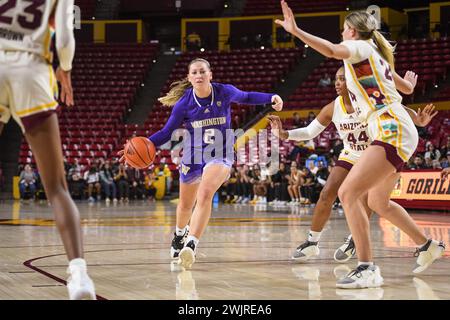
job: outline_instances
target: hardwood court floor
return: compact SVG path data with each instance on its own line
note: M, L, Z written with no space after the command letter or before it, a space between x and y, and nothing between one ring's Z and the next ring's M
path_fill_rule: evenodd
M356 258L347 264L338 264L332 259L333 252L342 242L348 231L342 211L334 211L322 235L320 258L303 264L295 263L289 259L293 251L305 238L310 225L312 208L238 205L219 205L214 207L211 222L198 248L197 261L191 270L182 270L168 257L175 221L175 205L168 202L151 203L138 201L125 204L112 205L79 203L89 273L95 282L99 298L112 299L410 299L450 299L450 252L446 250L445 255L421 275L412 275L414 245L407 236L385 220L373 217L371 222L375 261L380 267L386 284L381 288L358 290L335 289L336 277L342 276L356 264ZM0 299L67 299L65 283L67 262L48 204L4 202L0 204ZM443 239L450 248L450 213L413 213L414 218L431 238Z

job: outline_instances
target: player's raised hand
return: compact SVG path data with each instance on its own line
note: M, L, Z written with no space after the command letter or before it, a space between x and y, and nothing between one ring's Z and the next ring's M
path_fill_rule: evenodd
M281 1L281 6L284 20L283 21L278 19L275 20L275 23L281 26L288 32L292 34L293 34L298 27L297 26L293 12L285 1Z
M277 111L281 111L283 107L283 102L282 98L278 95L274 95L271 100L272 102L272 107Z
M289 135L287 131L282 128L282 124L281 119L277 116L273 115L269 115L267 118L271 127L272 133L277 137L281 139L287 139Z
M56 78L58 82L60 82L61 85L60 100L69 107L74 105L73 89L71 81L71 71L65 71L58 67L56 71Z
M413 88L415 88L417 81L418 75L411 71L407 71L404 77L404 79L412 84Z
M432 104L427 104L423 111L422 111L420 107L417 112L415 124L423 127L427 125L431 122L432 118L438 114L438 110L435 110L435 106L431 103Z

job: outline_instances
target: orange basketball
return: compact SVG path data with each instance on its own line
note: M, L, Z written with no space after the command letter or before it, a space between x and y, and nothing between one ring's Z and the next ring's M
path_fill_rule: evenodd
M148 138L144 137L133 137L126 145L124 151L126 162L134 168L138 169L142 169L146 168L150 166L154 160L156 152L155 146Z

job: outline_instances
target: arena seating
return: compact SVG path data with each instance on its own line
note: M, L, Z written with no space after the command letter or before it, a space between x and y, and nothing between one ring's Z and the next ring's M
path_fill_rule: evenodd
M292 9L294 13L320 12L335 11L344 11L348 6L350 2L349 0L338 0L334 1L330 0L304 0L300 1L288 1L289 5ZM264 15L281 14L280 1L278 0L247 0L244 10L243 15L249 16L254 15Z
M83 165L90 163L92 159L100 157L110 157L112 152L116 151L124 130L123 119L148 71L152 60L156 56L158 48L156 44L88 44L78 43L72 74L75 98L75 106L68 108L61 108L59 117L62 143L64 155L70 163L77 157ZM21 149L19 163L34 162L29 146L24 139Z

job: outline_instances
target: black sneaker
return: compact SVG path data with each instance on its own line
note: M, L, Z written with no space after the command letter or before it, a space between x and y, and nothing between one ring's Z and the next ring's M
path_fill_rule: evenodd
M185 269L191 268L192 264L195 262L196 246L193 240L190 240L186 245L180 252L179 255L179 261L178 263L182 265Z
M174 234L174 238L173 238L170 250L171 258L173 259L178 257L181 250L184 246L186 238L189 232L189 228L187 226L185 234L181 236L177 236L175 232Z
M345 242L335 251L334 256L334 260L341 263L347 262L350 259L355 255L356 251L355 245L352 237L349 234L349 236L345 238Z
M320 252L318 245L318 242L305 241L305 242L298 246L291 258L294 260L301 261L305 261L313 257L319 256Z

